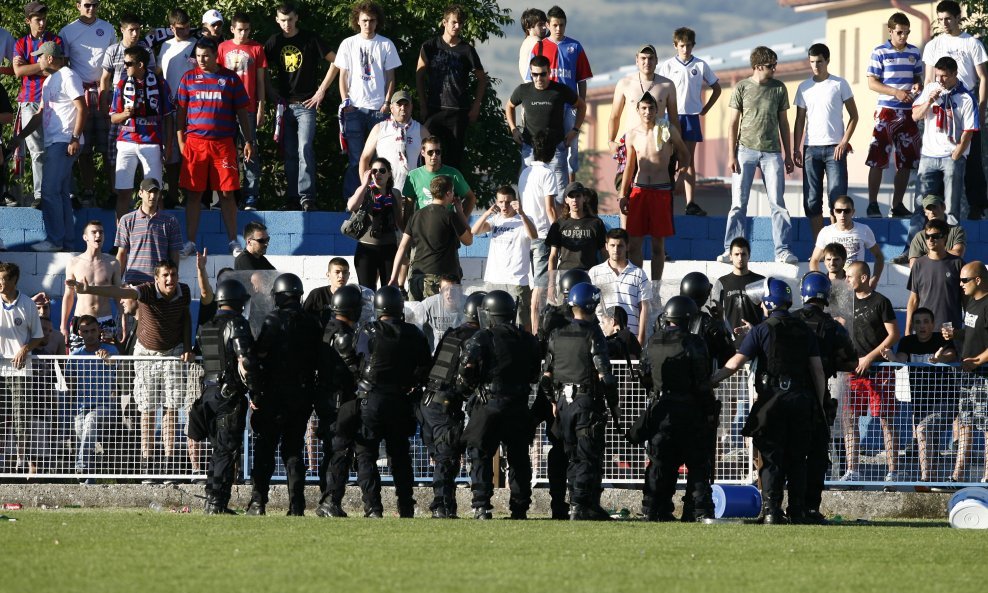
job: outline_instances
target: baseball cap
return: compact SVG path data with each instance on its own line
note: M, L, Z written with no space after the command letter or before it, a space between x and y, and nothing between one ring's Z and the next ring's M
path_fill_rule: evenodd
M640 53L649 52L655 55L657 55L654 45L650 44L645 44L640 47L636 53L636 55Z
M55 57L64 57L64 52L62 46L53 41L48 41L41 44L38 49L30 54L32 56L36 56L47 55Z
M943 197L933 194L928 194L922 198L922 205L923 209L927 208L934 205L938 205L943 206L945 202Z
M217 22L224 22L223 16L217 9L211 9L206 11L203 15L201 23L206 24L213 24Z
M46 4L41 2L33 1L25 4L24 9L25 17L29 18L33 15L43 12L47 12L48 8Z
M569 195L573 193L580 193L584 194L588 193L587 188L580 182L573 182L567 185L563 193L564 197Z
M160 182L156 179L152 177L148 177L143 180L140 185L140 189L147 192L156 191L160 191L161 187Z
M391 104L397 103L401 101L406 101L411 102L411 99L409 95L406 91L396 91L392 96L390 102Z

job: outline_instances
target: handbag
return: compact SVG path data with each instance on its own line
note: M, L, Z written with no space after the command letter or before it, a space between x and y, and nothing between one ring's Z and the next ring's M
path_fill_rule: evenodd
M343 234L356 240L358 240L366 233L370 226L371 221L370 212L370 205L371 200L365 199L358 210L352 213L350 217L342 223L340 230Z

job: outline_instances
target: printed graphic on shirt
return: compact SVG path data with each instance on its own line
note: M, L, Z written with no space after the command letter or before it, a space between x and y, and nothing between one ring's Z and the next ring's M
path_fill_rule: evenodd
M250 54L240 49L232 49L225 54L224 61L224 66L241 76L248 73L253 64L253 59Z
M285 45L281 51L281 59L284 71L292 74L301 68L303 61L303 54L301 50L293 45Z

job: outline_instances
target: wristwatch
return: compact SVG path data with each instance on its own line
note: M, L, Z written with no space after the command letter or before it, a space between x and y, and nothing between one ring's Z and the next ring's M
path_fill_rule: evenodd
M76 135L73 134L71 137L71 141L74 141L79 142L80 140L80 136Z

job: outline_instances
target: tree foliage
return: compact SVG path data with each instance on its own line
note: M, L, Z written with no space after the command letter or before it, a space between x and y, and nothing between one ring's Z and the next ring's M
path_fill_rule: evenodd
M482 201L492 200L496 186L517 180L518 158L504 121L502 108L493 79L488 86L480 120L469 129L463 173ZM397 71L397 87L415 95L415 72L420 44L439 33L443 10L450 4L451 0L378 0L386 15L384 26L378 32L394 41L403 64ZM336 112L340 99L335 81L319 113L316 145L319 200L325 208L340 210L345 200L341 193L342 179L347 160L340 150ZM348 25L352 3L297 0L300 27L317 33L333 47L355 32ZM184 0L177 4L188 12L195 27L206 10L216 8L228 19L239 10L251 16L254 32L251 36L262 43L278 30L273 17L277 2L261 4L253 0ZM462 35L474 44L480 44L492 37L503 37L502 28L512 23L510 10L500 8L496 0L458 0L469 17ZM131 12L142 16L148 29L167 26L171 5L143 0L118 0L101 3L99 16L117 27L121 15ZM281 204L279 196L284 190L281 160L272 141L271 122L259 131L264 169L262 184L262 204L269 207ZM0 9L0 23L16 38L27 33L22 9L23 3L19 0ZM78 16L75 2L49 3L48 30L56 32ZM11 97L16 97L17 81L8 80L6 84Z

